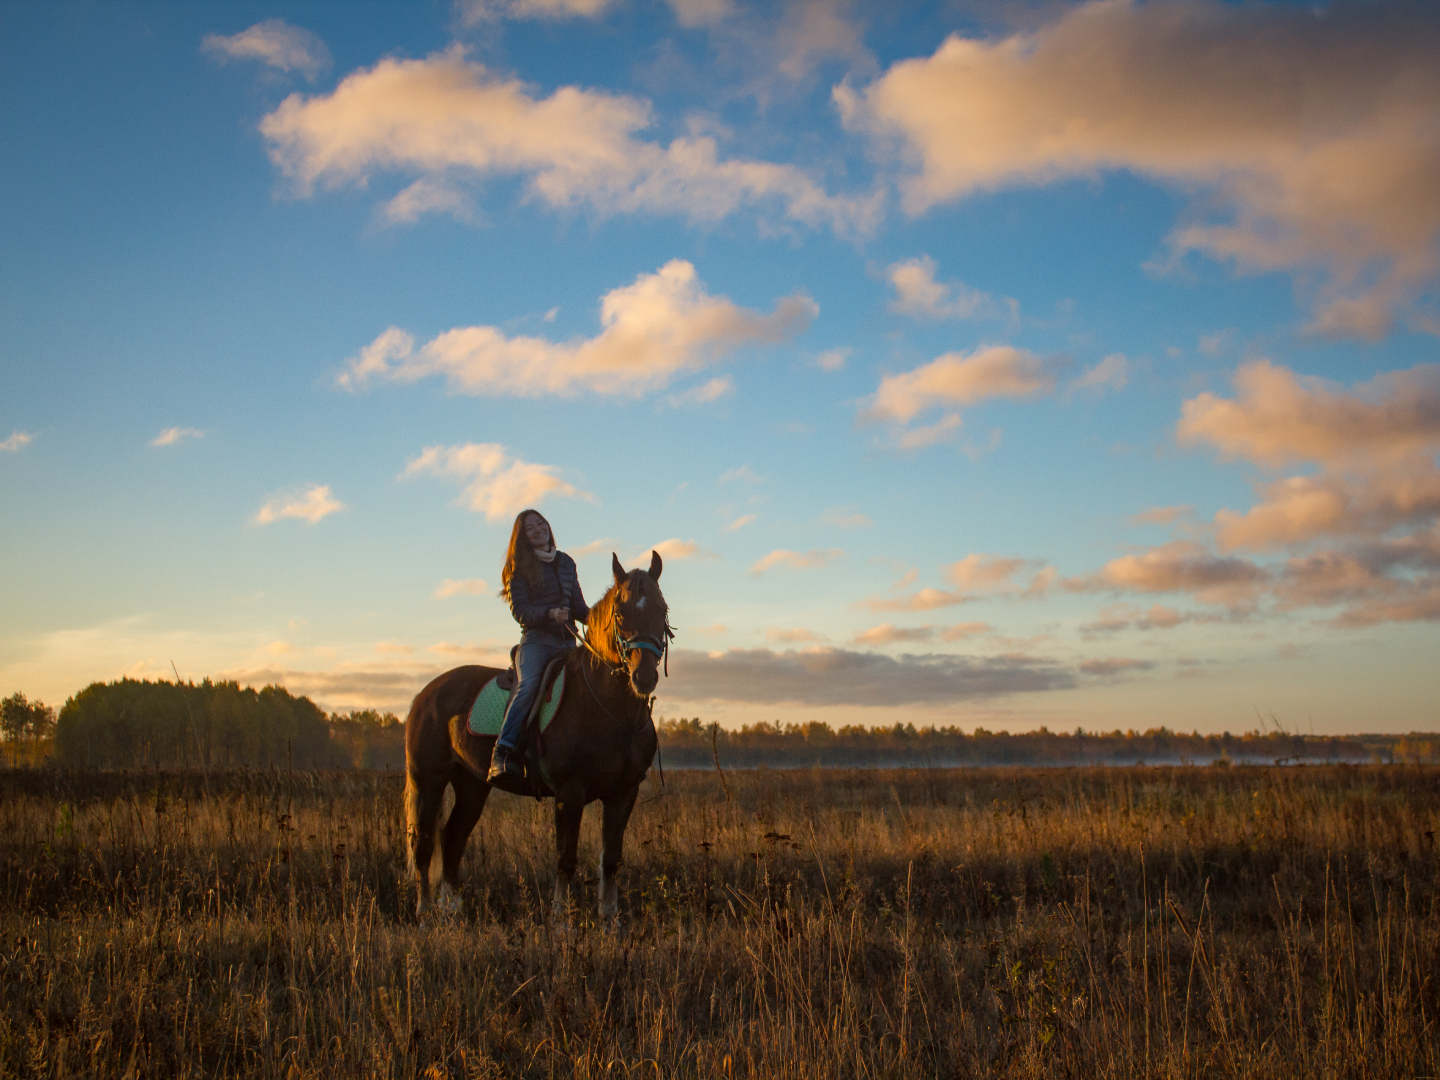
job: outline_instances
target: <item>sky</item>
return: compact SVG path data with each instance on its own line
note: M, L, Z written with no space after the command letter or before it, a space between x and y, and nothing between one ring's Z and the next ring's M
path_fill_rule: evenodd
M405 3L5 3L0 17L0 688L58 705L94 680L205 677L284 686L330 710L405 710L423 684L454 665L500 662L519 631L496 592L513 516L532 505L548 516L592 603L610 585L612 552L629 568L660 554L675 638L656 713L715 721L979 727L1354 732L1440 729L1440 6L1420 3L972 2L878 5L821 0L471 0Z

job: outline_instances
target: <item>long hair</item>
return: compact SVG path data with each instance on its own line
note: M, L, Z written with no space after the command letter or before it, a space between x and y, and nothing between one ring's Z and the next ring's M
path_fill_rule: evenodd
M508 602L511 596L511 583L517 572L533 585L539 585L541 581L541 562L534 556L533 549L524 534L524 522L528 515L535 514L545 522L550 532L551 545L558 548L552 526L539 510L525 509L516 517L509 542L501 577L502 585L500 596Z

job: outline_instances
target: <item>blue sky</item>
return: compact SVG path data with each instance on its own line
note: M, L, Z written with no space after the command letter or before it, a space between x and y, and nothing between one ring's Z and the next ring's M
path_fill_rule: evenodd
M658 547L678 636L659 710L735 724L760 720L1239 731L1261 714L1308 731L1435 730L1440 579L1440 305L1440 20L1428 5L1153 4L747 5L716 0L510 0L502 3L337 5L0 5L0 520L0 688L58 703L93 680L180 674L282 683L332 709L395 709L445 667L498 658L517 633L495 590L511 519L538 503L595 599L608 583L611 550L632 565Z

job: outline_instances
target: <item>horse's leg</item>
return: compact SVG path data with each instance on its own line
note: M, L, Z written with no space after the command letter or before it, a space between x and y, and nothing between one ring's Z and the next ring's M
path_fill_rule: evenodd
M451 910L458 908L459 869L468 838L481 815L491 788L462 765L457 764L451 771L450 781L455 793L455 803L441 832L443 877L438 890L437 904Z
M567 912L572 898L577 861L578 843L585 801L585 791L582 781L572 780L556 791L555 812L557 862L557 878L553 901L556 914Z
M405 793L407 836L411 867L415 875L418 890L417 917L424 917L431 905L431 873L435 847L437 819L443 804L444 792L449 779L445 773L418 775L407 769Z
M639 788L638 783L626 791L603 801L602 846L599 895L599 913L602 918L618 916L618 887L616 875L622 863L624 834L638 796Z

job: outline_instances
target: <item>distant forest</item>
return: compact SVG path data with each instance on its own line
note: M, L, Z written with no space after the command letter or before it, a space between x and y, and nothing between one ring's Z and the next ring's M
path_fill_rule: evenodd
M275 686L257 690L229 682L172 683L124 679L90 686L66 702L59 714L17 693L3 702L0 731L10 763L52 761L62 765L128 768L154 766L291 766L303 769L403 769L405 728L397 715L369 710L327 714L311 701ZM916 767L1343 762L1440 762L1440 735L1313 736L1275 729L1216 735L1185 734L1158 727L1144 731L1011 733L900 725L873 727L763 722L730 731L697 718L657 719L663 767L676 769L723 768L842 766Z

